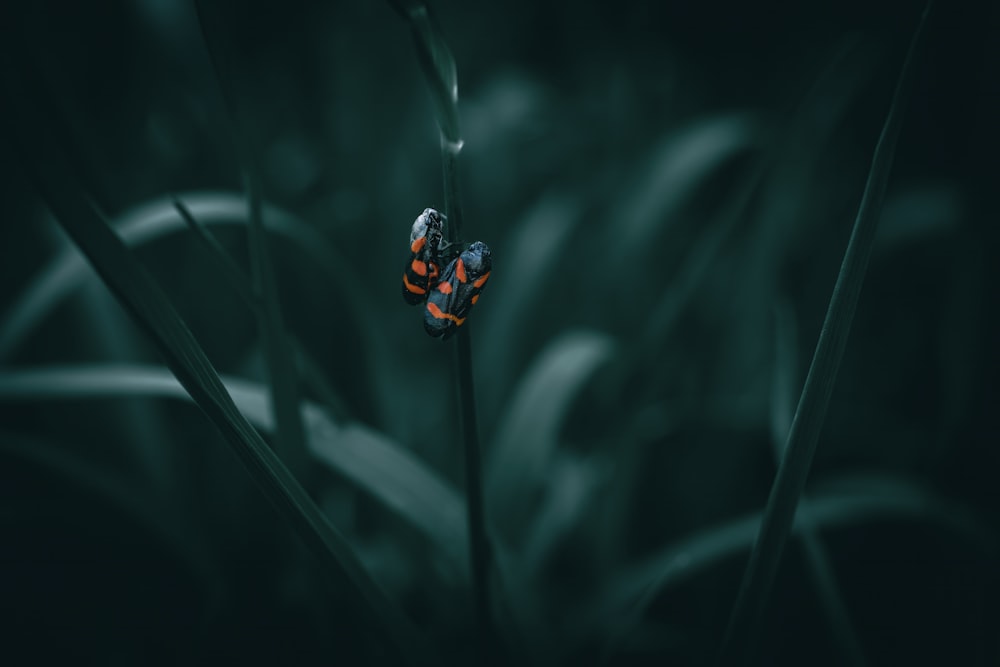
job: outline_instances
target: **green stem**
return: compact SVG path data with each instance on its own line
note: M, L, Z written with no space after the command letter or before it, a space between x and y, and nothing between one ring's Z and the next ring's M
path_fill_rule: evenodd
M770 493L760 527L729 622L719 655L719 665L741 664L751 659L760 623L808 474L843 354L870 256L881 207L902 122L902 112L911 87L914 56L930 7L928 2L910 45L874 155L864 193L788 438L783 457Z
M481 458L472 367L472 345L467 323L458 332L455 358L461 433L464 451L464 466L470 558L475 609L481 647L487 646L492 632L491 607L489 585L490 546L486 530ZM456 242L462 238L462 213L458 173L458 155L461 149L461 143L450 142L442 133L441 144L445 201L449 241Z
M808 574L826 617L832 634L841 651L842 664L857 667L864 667L867 663L862 645L837 581L832 561L812 517L807 508L799 506L797 516L800 527L799 545ZM775 350L775 372L772 396L771 442L776 464L780 465L783 451L793 418L795 388L799 384L797 367L798 345L794 316L789 306L779 302L775 312L776 341Z

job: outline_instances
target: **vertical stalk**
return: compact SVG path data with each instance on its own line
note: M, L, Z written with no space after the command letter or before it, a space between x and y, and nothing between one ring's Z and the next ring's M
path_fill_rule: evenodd
M490 547L486 530L481 458L472 367L472 345L468 323L457 331L455 361L460 421L460 431L463 449L469 547L474 603L481 648L487 647L492 631L489 574ZM463 222L458 171L458 156L463 143L450 141L442 133L441 142L444 192L449 242L461 241Z
M903 112L912 84L915 54L932 3L928 2L910 44L874 154L864 192L819 338L788 437L776 478L772 486L760 527L729 622L717 662L722 665L742 664L750 660L756 645L760 623L808 474L846 344L869 259L901 125Z
M418 60L426 79L440 132L445 206L449 242L460 242L463 237L463 221L458 172L458 156L463 144L459 128L457 72L454 59L442 32L425 3L420 0L388 0L410 27ZM482 663L487 658L487 648L493 635L489 591L490 546L487 538L479 442L472 369L471 337L468 324L458 330L455 358L461 434L464 451L464 467L472 581Z

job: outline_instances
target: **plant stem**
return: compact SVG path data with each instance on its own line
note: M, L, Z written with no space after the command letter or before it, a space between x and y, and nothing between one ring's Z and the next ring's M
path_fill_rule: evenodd
M463 144L459 128L457 70L449 47L427 4L419 0L389 0L395 10L408 22L414 41L415 50L429 89L440 132L445 206L448 242L463 241L463 222L458 171L458 156ZM461 433L464 450L464 464L469 544L473 590L481 655L480 663L488 659L492 633L491 606L489 589L490 545L487 537L479 441L472 368L471 337L467 323L458 330L455 358Z
M481 648L485 650L492 632L491 608L489 584L490 546L486 530L481 458L472 367L472 345L467 323L458 332L455 359L461 434L464 452L464 467L470 559L474 601ZM441 140L444 189L449 241L458 242L462 235L462 213L458 173L458 156L462 144L451 142L442 133Z
M719 665L733 665L749 661L757 639L760 622L809 471L846 343L870 256L881 207L902 122L902 113L911 88L914 56L930 7L928 2L910 45L874 155L861 203L791 428L781 462L769 496L760 527L729 622L719 655Z

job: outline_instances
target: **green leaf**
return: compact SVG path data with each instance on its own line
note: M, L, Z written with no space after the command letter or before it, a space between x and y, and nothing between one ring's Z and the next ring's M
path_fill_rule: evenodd
M408 619L365 570L348 543L326 519L311 498L236 407L212 365L163 292L118 235L96 213L68 169L64 157L28 109L14 107L15 125L25 131L13 137L28 173L55 218L83 252L111 291L159 349L169 368L225 438L265 496L316 558L323 573L343 591L350 592L378 630L393 642L400 659L418 663L432 663L430 648ZM16 100L24 99L14 89L12 97Z
M642 171L644 176L633 191L624 195L620 206L616 209L615 224L608 226L607 261L611 263L611 271L624 271L635 264L638 254L648 247L664 229L674 223L681 206L723 165L759 142L759 130L748 114L730 114L697 121L671 134L656 147Z
M542 290L537 289L538 285L546 284L559 266L558 255L580 223L582 208L580 200L564 195L551 194L544 197L509 228L505 254L517 259L517 271L512 273L499 273L491 277L491 290L488 296L490 306L482 314L477 314L478 334L481 344L492 352L482 360L484 370L492 380L483 388L486 405L495 404L499 397L495 394L510 383L517 365L510 362L518 355L525 340L523 323L533 307L541 307Z
M9 359L16 350L59 304L95 276L86 260L75 247L69 247L39 271L0 320L0 359ZM276 207L265 205L261 208L263 223L269 232L294 244L300 252L329 274L329 284L337 286L352 285L341 296L347 300L350 316L364 331L377 331L365 304L364 287L353 281L346 258L321 234L294 216ZM165 197L148 201L125 212L115 219L113 226L124 242L133 248L157 241L171 234L188 230L188 225L174 206L174 197ZM207 227L230 225L245 227L247 223L247 201L243 195L224 192L183 193L176 197L199 223ZM374 357L370 350L362 349L361 353Z
M587 331L580 331L567 334L552 342L541 354L515 390L505 415L498 422L501 426L493 444L486 487L492 515L497 526L509 537L526 524L533 499L546 478L548 467L557 448L559 431L571 403L592 373L613 354L614 345L607 336Z
M681 539L640 562L629 567L599 594L587 617L581 619L580 633L605 632L613 644L619 642L638 622L649 605L667 589L708 571L724 560L746 553L751 548L762 521L762 512L757 512ZM930 490L904 479L875 475L860 475L845 478L827 487L826 492L803 500L792 530L798 536L807 524L815 530L825 530L882 521L906 521L931 523L962 537L991 555L996 555L1000 547L996 531L964 506L939 496Z
M465 514L461 498L457 492L411 453L377 432L360 424L337 425L316 403L302 402L301 411L311 452L320 461L356 484L427 536L455 571L466 573L465 547L466 539ZM0 372L0 401L25 401L143 397L191 401L190 396L167 369L152 365L94 365L63 366L26 370ZM272 432L275 424L266 386L237 377L222 376L222 382L239 409L257 428Z

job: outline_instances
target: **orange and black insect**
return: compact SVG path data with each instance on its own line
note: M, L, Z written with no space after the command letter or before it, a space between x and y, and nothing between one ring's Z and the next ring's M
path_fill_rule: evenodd
M438 211L427 207L415 220L411 229L410 244L411 257L404 270L402 295L406 302L411 305L416 305L426 300L429 292L436 286L440 275L440 252L443 235L443 217Z
M485 243L476 241L446 266L436 287L430 291L426 304L424 326L427 333L435 337L442 336L447 340L464 323L473 305L475 305L490 275L492 265L491 252Z

